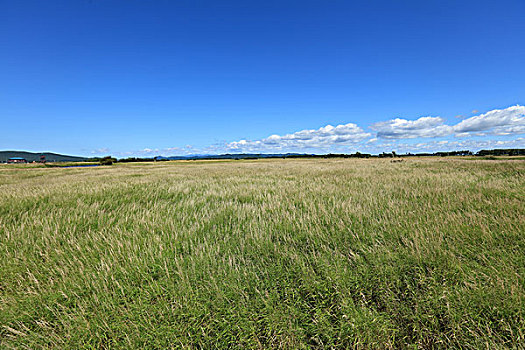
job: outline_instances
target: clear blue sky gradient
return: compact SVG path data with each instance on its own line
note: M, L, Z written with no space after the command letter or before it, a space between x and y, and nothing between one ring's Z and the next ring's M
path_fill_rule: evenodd
M525 103L525 0L469 1L285 1L57 0L0 0L0 149L51 151L80 155L103 154L135 154L145 148L165 149L190 145L199 150L216 143L262 139L273 134L283 135L305 129L317 129L323 126L354 123L371 133L370 124L399 117L411 120L424 116L440 116L449 124L458 123L457 114L467 117L494 109Z

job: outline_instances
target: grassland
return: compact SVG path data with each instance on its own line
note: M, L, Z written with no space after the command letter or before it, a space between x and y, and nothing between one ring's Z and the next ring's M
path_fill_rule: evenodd
M41 168L0 166L0 348L83 348L88 349L153 348L365 348L457 348L474 349L523 348L525 333L525 162L521 160L474 160L429 158L393 163L385 159L215 161L130 164L91 168Z

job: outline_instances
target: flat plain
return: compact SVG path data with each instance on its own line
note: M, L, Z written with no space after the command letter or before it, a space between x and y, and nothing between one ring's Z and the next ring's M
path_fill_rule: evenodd
M191 161L126 164L88 168L46 168L0 165L0 348L77 348L94 349L155 348L284 348L289 349L460 348L471 349L520 348L525 342L525 161L448 158L412 158L394 163L387 159Z

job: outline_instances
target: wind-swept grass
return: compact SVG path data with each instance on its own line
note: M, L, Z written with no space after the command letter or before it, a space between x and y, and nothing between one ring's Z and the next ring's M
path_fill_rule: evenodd
M289 348L520 348L525 341L525 161L438 159L412 159L399 163L379 159L309 160L300 159L217 162L180 162L116 165L109 167L56 169L0 167L0 348Z

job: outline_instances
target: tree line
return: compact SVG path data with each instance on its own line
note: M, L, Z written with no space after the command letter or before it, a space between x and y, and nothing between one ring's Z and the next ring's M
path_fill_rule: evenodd
M321 158L325 159L334 158L387 158L410 157L439 157L462 156L525 156L525 149L494 149L490 150L481 150L475 153L469 150L452 151L448 152L420 153L409 153L399 154L394 151L375 154L356 152L352 154L338 153L320 154L298 154L294 153L282 154L229 154L202 156L170 157L152 157L148 158L136 157L132 157L117 159L111 157L97 158L92 158L89 160L97 159L97 161L114 162L124 163L141 162L167 161L172 160L211 160L222 159L243 160L267 158Z

